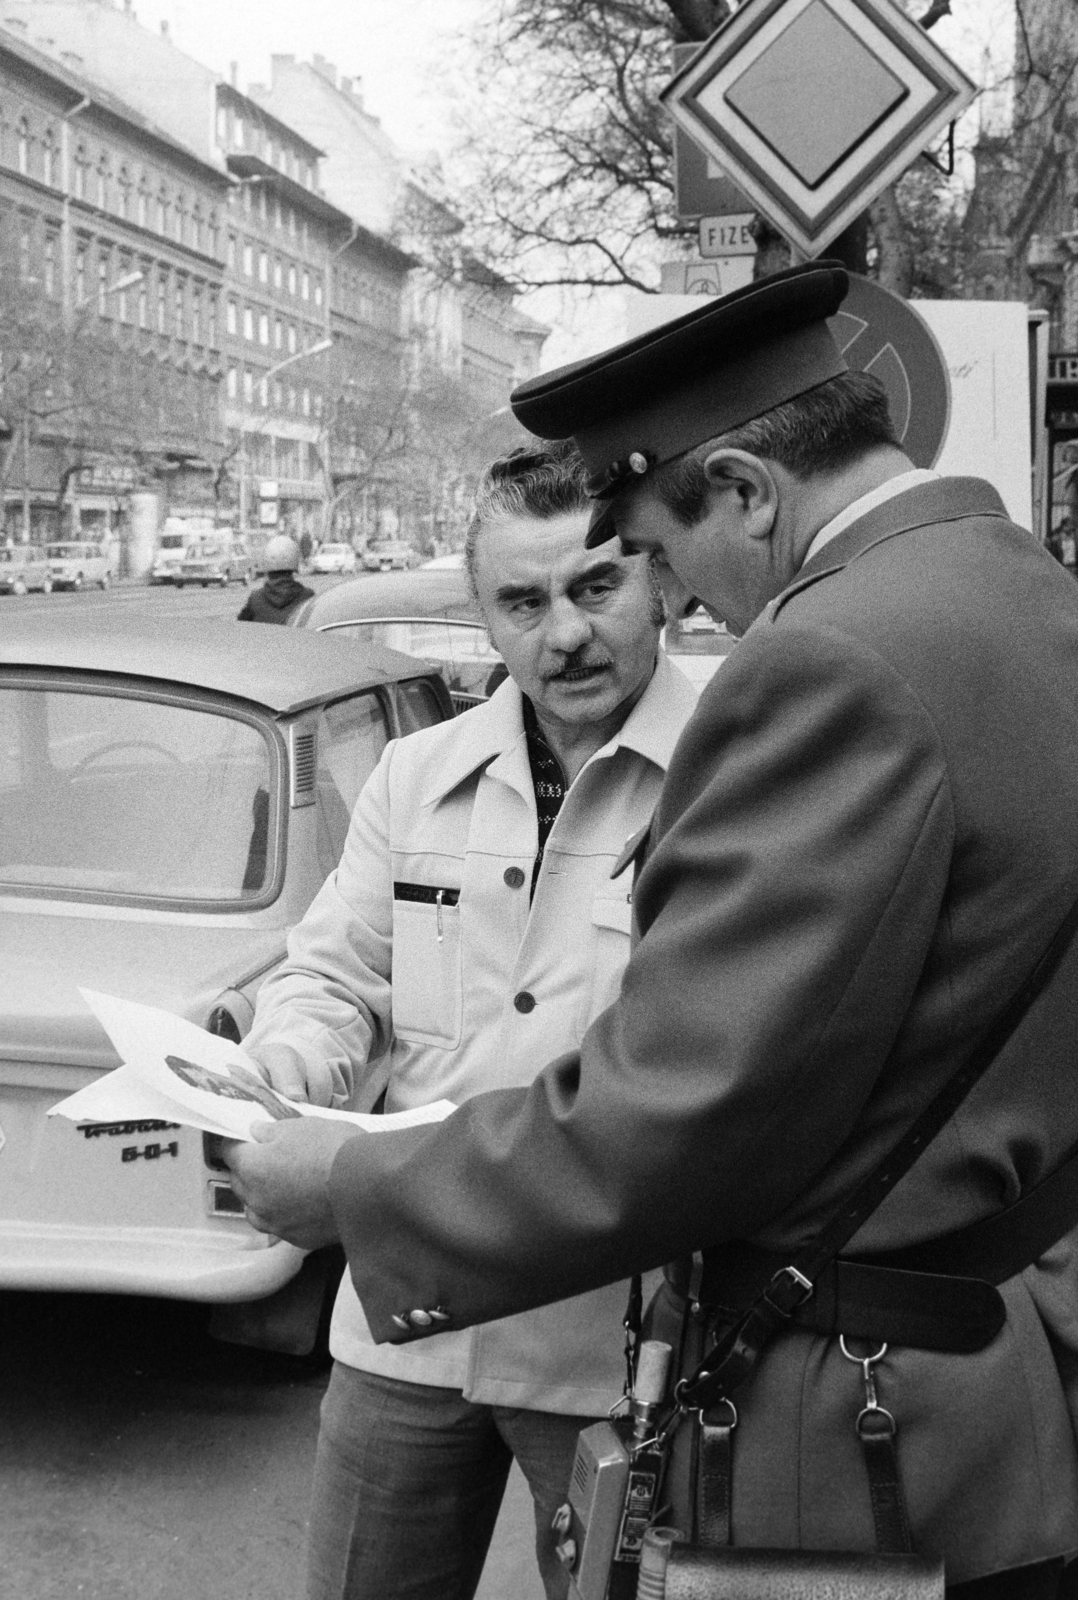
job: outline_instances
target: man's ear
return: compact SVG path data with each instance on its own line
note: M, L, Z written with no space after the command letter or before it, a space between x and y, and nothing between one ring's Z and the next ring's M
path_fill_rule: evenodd
M703 464L709 482L715 490L733 492L741 516L743 531L750 538L762 539L770 537L778 513L779 499L777 483L767 463L748 452L731 448L717 448L709 453Z

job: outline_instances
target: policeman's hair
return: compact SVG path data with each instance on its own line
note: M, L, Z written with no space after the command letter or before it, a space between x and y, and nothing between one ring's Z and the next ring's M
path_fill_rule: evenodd
M898 446L883 384L867 373L848 372L829 380L815 388L659 467L650 482L661 501L681 523L692 527L706 515L711 489L704 464L712 450L732 447L777 463L802 480L840 470L879 446Z
M504 518L530 517L540 520L589 509L592 503L586 494L586 468L571 440L520 447L493 462L485 469L477 488L474 511L466 535L464 549L465 566L473 594L477 594L475 570L477 542L484 526Z

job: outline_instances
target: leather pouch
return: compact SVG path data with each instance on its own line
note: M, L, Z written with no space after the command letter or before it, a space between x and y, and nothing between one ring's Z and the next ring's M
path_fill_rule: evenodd
M944 1563L919 1556L821 1552L778 1549L711 1548L676 1543L670 1547L663 1600L944 1600Z

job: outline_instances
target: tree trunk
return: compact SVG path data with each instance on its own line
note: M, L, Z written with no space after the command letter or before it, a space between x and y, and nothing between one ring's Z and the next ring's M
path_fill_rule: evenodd
M909 235L899 209L894 189L891 185L881 193L872 206L872 217L879 250L878 278L881 285L904 297L908 297L912 289L914 261Z

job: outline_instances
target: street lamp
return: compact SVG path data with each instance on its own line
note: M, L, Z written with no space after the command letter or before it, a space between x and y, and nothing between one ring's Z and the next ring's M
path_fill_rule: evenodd
M284 368L299 360L319 354L331 348L334 342L333 338L327 337L317 342L308 348L295 352L273 366L261 375L260 382L266 382Z

